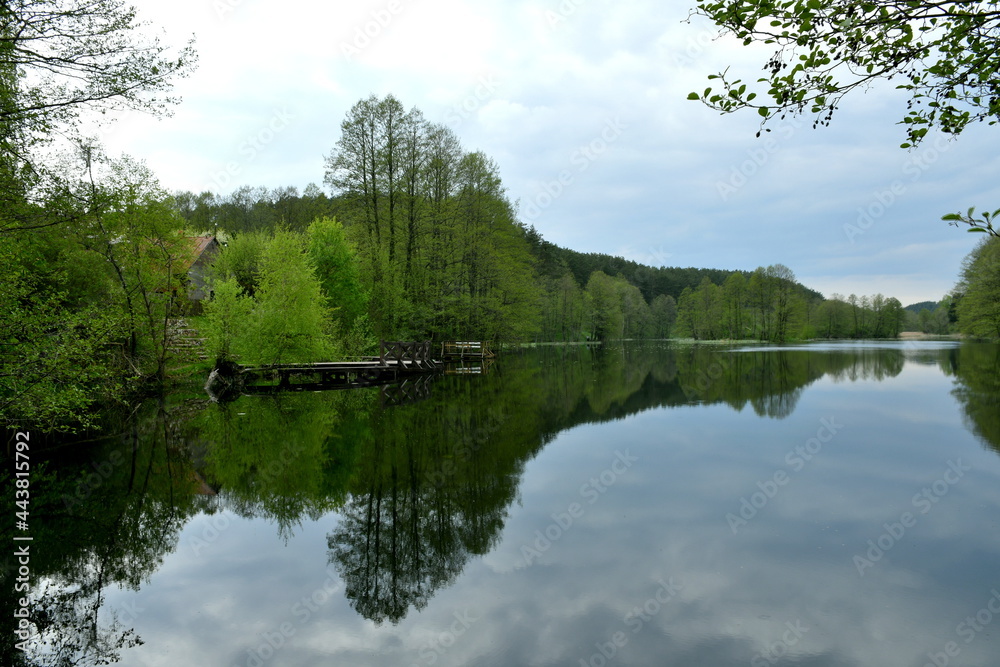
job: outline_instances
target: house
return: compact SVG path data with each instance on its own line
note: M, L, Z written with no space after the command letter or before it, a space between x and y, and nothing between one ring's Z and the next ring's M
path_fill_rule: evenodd
M189 299L195 301L202 301L209 295L207 285L209 267L220 249L220 244L215 236L205 236L203 237L190 237L186 239L190 245L190 254L187 259L191 263L187 265L186 271L188 278L188 289L187 294Z

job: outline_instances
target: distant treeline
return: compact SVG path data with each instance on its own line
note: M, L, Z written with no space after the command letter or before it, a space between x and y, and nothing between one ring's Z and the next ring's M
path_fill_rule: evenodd
M653 267L604 253L582 253L547 242L536 229L510 220L505 232L513 236L523 253L509 268L531 284L529 301L518 311L530 328L517 329L517 334L500 339L555 341L624 338L663 338L678 334L702 339L715 337L777 339L802 337L806 304L823 302L822 294L798 284L788 267L760 267L755 272L687 267ZM180 214L192 229L211 230L229 239L272 234L280 228L294 233L307 230L315 220L334 218L344 221L353 241L371 242L360 235L361 227L348 195L328 196L312 183L301 192L292 187L274 189L243 187L229 195L183 192L174 194ZM694 320L685 320L676 328L679 301L691 294L699 294L704 302L707 285L747 285L758 290L753 317L749 303L732 304L746 309L746 315L731 317L725 325L694 325ZM396 337L409 336L489 338L494 332L485 318L474 321L480 326L462 330L460 318L448 316L447 304L429 302L439 315L431 325L415 326L420 317L391 321L376 312L369 313L379 335ZM405 268L399 282L406 284L413 281L414 261L397 258ZM414 311L404 289L394 302L409 301L409 312ZM369 275L368 288L378 290L381 286ZM702 311L699 321L717 310L714 306ZM461 236L452 229L452 241L461 246ZM400 267L382 266L383 274L398 271ZM442 272L449 271L449 262L437 262ZM484 231L487 235L498 233L488 226ZM780 302L772 306L771 297L780 297ZM461 308L462 298L452 302ZM337 294L327 296L335 303Z

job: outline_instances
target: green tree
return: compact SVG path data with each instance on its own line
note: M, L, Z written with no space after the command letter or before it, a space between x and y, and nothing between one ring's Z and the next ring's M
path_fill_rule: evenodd
M239 233L225 243L225 249L214 261L211 268L212 275L216 280L223 281L233 278L244 294L251 297L255 294L259 284L261 267L265 248L269 242L270 236L269 232L259 230Z
M623 334L625 338L636 339L649 337L652 325L650 310L639 288L631 284L620 276L616 282L623 316Z
M799 322L800 314L804 308L803 300L795 291L795 275L786 265L777 264L767 267L766 272L767 279L771 282L773 293L773 316L774 328L770 339L782 343L786 340Z
M0 6L0 197L0 232L22 231L79 220L79 211L29 205L47 201L54 192L67 190L67 185L58 178L40 147L66 135L73 135L79 115L85 111L105 112L120 109L134 109L162 115L175 100L168 95L174 79L191 71L196 59L191 44L174 54L157 40L146 37L143 24L137 22L135 10L119 0L70 0L61 3L48 0L13 0Z
M652 338L670 338L674 324L677 318L677 306L675 301L672 296L661 294L654 299L650 306L652 322Z
M822 302L817 309L816 319L816 327L818 335L824 338L844 338L849 336L851 331L850 324L851 315L850 306L841 295L835 294L829 299Z
M259 288L255 298L252 332L243 345L244 357L262 363L314 362L333 356L334 350L329 337L328 310L320 281L315 274L315 268L305 248L304 237L291 231L277 231L267 246L263 254Z
M725 281L722 286L722 294L723 322L727 337L734 339L740 339L745 337L746 299L746 280L742 273L734 272Z
M980 242L964 260L959 286L955 289L963 295L957 306L959 330L964 333L979 337L1000 338L1000 239L990 237Z
M748 299L752 319L751 336L762 340L771 340L774 335L775 328L774 309L774 301L775 281L763 267L758 267L751 275L747 285Z
M183 234L183 223L167 194L146 165L126 157L109 163L109 174L104 182L86 184L88 198L100 207L90 225L78 232L81 245L103 257L112 271L117 289L110 306L122 308L128 328L128 356L138 376L151 374L161 381L165 378L168 355L168 319L183 300L187 281L186 269L191 252L190 244Z
M50 428L68 428L88 421L90 406L98 402L121 400L130 381L150 373L162 376L166 355L161 326L176 283L171 277L180 248L169 208L157 188L142 189L147 173L124 161L111 166L106 182L79 182L78 174L105 167L90 148L81 149L82 163L64 168L55 158L54 144L76 136L79 114L129 108L161 114L166 110L172 80L189 72L195 60L190 46L173 55L155 39L148 39L132 8L116 0L80 1L17 0L0 5L0 257L0 312L4 319L0 357L0 419Z
M814 113L817 124L828 124L845 95L856 89L866 90L876 80L894 80L910 97L901 121L908 136L902 147L917 145L932 128L957 136L972 122L996 123L1000 117L1000 11L993 2L980 3L963 0L863 2L850 0L698 0L694 13L704 16L746 45L763 44L775 49L764 65L765 75L750 85L723 72L709 76L718 86L689 94L690 99L700 100L723 114L752 107L767 121L789 113ZM972 209L966 215L952 214L945 219L970 224L972 229L998 234L989 217L977 220Z
M261 252L257 287L252 295L247 293L234 276L216 277L213 283L214 300L205 306L205 331L211 352L220 360L235 360L245 364L267 364L320 361L330 358L337 352L331 337L330 310L312 259L307 252L307 240L304 234L279 229L265 241ZM220 260L230 251L227 247L221 255Z
M905 311L900 301L894 297L889 297L885 302L883 313L884 313L885 336L891 338L897 337L902 330L905 322Z
M721 334L722 324L722 313L720 295L720 288L706 276L693 294L693 317L694 329L692 333L693 337L697 339L709 340L718 338Z
M347 240L341 223L335 218L320 217L313 221L306 231L308 239L308 251L314 265L324 293L333 312L333 316L343 331L349 330L354 324L357 318L365 314L367 307L367 295L361 286L355 254Z
M694 291L689 285L683 288L677 303L677 325L678 333L695 338L697 330L695 321L696 317L696 308L694 296Z
M99 402L118 400L123 396L127 374L121 368L124 354L116 354L127 331L119 309L106 306L114 287L99 258L49 230L38 230L33 236L19 240L0 234L0 363L0 422L11 427L39 427L48 430L71 430L91 422L91 406ZM90 277L91 293L80 293L79 277ZM74 275L73 269L79 269L95 259L99 262L83 274Z
M622 302L614 279L600 271L595 271L587 282L586 290L591 298L593 316L592 338L599 340L619 339L623 337L624 327L624 315L622 311Z
M253 307L253 299L247 296L235 278L230 277L226 279L215 279L212 284L213 298L205 304L201 332L206 336L206 346L208 353L214 357L217 362L235 361L243 338L251 328L251 314Z

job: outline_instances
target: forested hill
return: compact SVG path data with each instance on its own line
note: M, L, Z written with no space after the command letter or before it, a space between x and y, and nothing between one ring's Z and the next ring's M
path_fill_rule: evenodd
M620 257L601 253L584 253L561 247L544 240L533 227L526 231L534 253L538 259L540 271L543 275L558 275L562 266L567 267L579 284L584 285L594 271L601 271L610 276L621 276L640 290L647 301L652 301L657 295L664 294L678 300L685 288L695 289L707 278L716 285L722 285L731 274L739 272L748 280L752 272L709 268L653 267ZM811 301L822 301L824 297L821 293L799 284L800 295Z
M182 216L191 228L197 230L220 230L231 235L249 231L270 231L282 226L295 231L304 231L316 217L327 216L350 220L350 203L345 196L330 197L313 183L300 192L296 187L269 188L244 186L227 195L185 192L175 193L175 200ZM685 287L694 290L707 278L716 285L722 285L731 274L739 272L748 280L752 272L709 268L653 267L620 257L601 253L585 253L561 247L546 240L534 227L523 230L537 263L539 275L557 280L567 268L579 286L585 286L593 273L598 270L610 276L621 276L640 291L648 303L662 293L678 301ZM799 294L809 301L822 301L824 295L799 284Z
M932 311L938 307L938 302L930 301L925 301L913 304L904 307L905 310L916 314L925 309Z

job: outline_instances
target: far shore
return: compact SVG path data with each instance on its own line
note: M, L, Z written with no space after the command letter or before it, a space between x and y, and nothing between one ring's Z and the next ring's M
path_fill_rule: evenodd
M615 339L607 341L611 343L640 341L645 342L659 342L683 345L774 345L774 341L762 341L755 339L704 339L682 338L663 338L659 339ZM821 338L790 340L786 344L801 344L815 342L877 340L881 341L904 340L963 340L967 338L964 334L955 333L951 334L932 334L912 331L902 332L895 338L862 339L844 338ZM602 341L596 340L588 341L553 341L522 343L513 346L527 348L549 346L595 345L601 345Z

